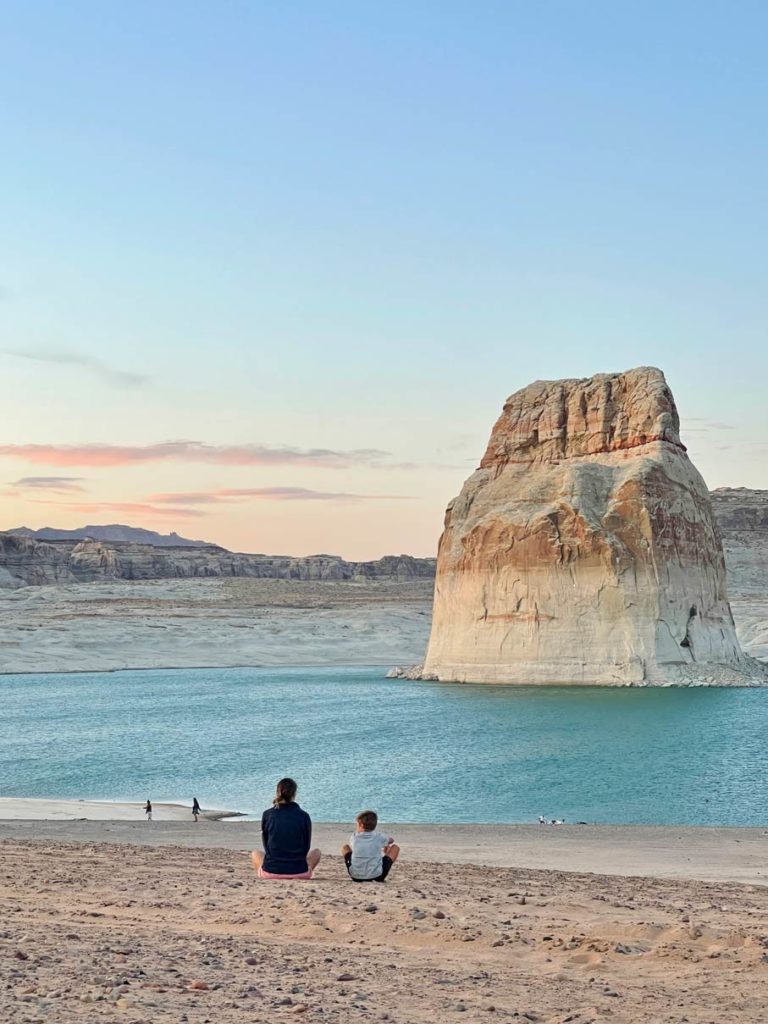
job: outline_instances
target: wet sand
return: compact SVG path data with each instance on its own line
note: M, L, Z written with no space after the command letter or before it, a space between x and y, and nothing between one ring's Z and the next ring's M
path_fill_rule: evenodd
M126 802L64 799L16 798L0 798L0 820L79 821L136 821L145 819L144 802ZM181 821L191 821L191 803L187 805L152 801L153 822ZM202 809L201 817L212 821L241 816L240 812L216 809Z

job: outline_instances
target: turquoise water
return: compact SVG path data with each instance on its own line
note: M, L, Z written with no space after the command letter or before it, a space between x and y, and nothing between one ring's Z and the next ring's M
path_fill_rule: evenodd
M588 822L762 825L768 821L768 689L631 689L464 686L383 679L381 669L187 670L0 677L0 795L185 801L196 795L204 805L257 813L269 803L276 778L289 773L300 783L300 801L317 820L349 820L361 807L372 806L388 820L406 822L526 822L544 815Z

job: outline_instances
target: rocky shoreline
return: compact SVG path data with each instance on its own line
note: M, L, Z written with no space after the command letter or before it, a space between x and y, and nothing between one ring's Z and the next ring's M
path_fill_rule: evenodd
M418 579L326 580L186 576L142 581L108 577L82 583L60 583L0 588L0 672L108 671L135 668L210 667L305 664L381 665L385 671L395 665L411 666L423 661L432 615L433 561L415 559ZM741 647L747 655L768 660L768 491L725 489L712 492L712 506L723 540L729 595ZM291 568L278 560L278 568L262 566L270 571L287 571ZM300 560L302 572L308 572L312 560ZM337 571L340 566L332 560L327 569ZM407 561L400 571L410 571Z

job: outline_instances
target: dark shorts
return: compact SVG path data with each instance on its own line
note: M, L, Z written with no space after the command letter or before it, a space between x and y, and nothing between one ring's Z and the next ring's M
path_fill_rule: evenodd
M353 881L358 882L384 882L386 879L392 867L393 863L392 859L385 854L382 858L382 872L376 877L369 879L362 879L354 878L351 874L351 865L352 853L345 853L344 858L348 871Z

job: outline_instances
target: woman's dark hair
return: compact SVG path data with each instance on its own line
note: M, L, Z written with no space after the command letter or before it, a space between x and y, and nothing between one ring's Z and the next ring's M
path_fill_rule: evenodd
M286 805L294 801L297 791L297 784L292 778L283 778L277 783L276 790L276 795L273 801L274 806Z

